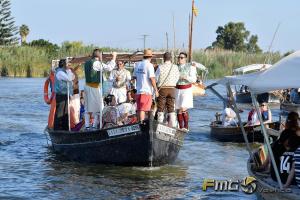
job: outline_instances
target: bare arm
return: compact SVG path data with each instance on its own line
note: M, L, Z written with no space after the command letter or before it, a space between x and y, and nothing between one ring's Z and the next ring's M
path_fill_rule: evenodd
M294 178L295 174L295 162L293 162L291 171L290 172L287 180L283 187L286 188L290 186Z
M158 91L156 84L156 80L155 77L150 77L151 82L153 89L154 87L156 97L158 97L159 96Z

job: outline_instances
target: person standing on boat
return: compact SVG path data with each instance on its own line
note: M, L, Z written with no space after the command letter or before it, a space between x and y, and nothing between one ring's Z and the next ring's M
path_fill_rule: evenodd
M94 118L93 128L98 128L99 120L100 116L100 112L103 108L103 101L100 90L100 79L103 77L100 77L100 72L101 70L112 71L115 66L115 62L117 54L116 52L113 52L113 57L111 61L107 64L102 63L102 53L100 49L95 49L93 52L92 57L91 59L85 62L84 67L86 84L84 89L85 93L84 97L85 103L85 128L88 129L90 128L90 114L92 114Z
M117 68L111 71L110 75L109 80L113 82L112 88L110 92L110 94L114 95L117 103L118 104L122 103L126 101L127 87L131 78L130 72L124 68L124 62L122 61L118 61L117 64Z
M180 76L176 86L176 101L175 105L177 110L178 110L177 115L178 122L179 124L179 128L183 128L187 130L189 129L188 123L189 119L188 109L193 108L193 95L192 84L196 82L197 80L197 75L196 64L194 63L187 63L187 55L184 51L179 54L178 60Z
M147 114L151 110L152 100L152 95L155 91L155 96L157 97L159 96L157 87L156 86L156 82L153 64L150 63L151 59L153 55L152 50L148 49L145 49L144 52L143 61L137 63L134 69L133 76L134 79L136 79L136 89L137 91L136 96L137 110L139 121L142 122L144 121L146 117L146 112Z
M179 73L178 66L172 63L171 61L172 57L171 53L167 52L164 55L164 64L160 65L156 71L155 73L157 81L157 86L159 89L159 97L157 98L158 104L157 112L158 110L157 116L158 122L163 123L164 121L164 110L166 109L168 113L168 122L169 126L174 127L176 126L175 102L176 92L176 85L179 79L180 74Z
M54 130L69 130L68 111L68 92L71 96L73 93L73 89L72 82L75 78L74 75L71 70L67 66L66 59L61 59L59 62L59 66L56 70L55 78L55 82L56 104L56 110L54 120Z

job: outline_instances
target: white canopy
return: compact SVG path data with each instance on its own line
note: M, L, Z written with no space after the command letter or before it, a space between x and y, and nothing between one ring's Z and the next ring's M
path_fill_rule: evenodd
M267 69L273 65L267 64L251 64L253 65L242 66L244 67L237 68L233 70L234 74L244 74L248 72L250 72L259 71Z
M249 87L252 92L257 94L276 90L292 88L300 88L300 51L298 51L284 58L272 66L267 70L254 73L237 76L227 76L217 82L220 84L241 85L245 85Z

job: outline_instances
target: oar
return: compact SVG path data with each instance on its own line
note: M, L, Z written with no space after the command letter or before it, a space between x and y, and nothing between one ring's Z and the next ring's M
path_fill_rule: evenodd
M68 102L68 106L67 104L68 108L68 125L69 131L71 131L70 124L70 95L69 86L69 82L67 82L67 88Z

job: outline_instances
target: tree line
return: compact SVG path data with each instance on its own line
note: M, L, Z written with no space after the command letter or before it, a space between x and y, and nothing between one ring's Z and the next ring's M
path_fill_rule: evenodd
M68 56L77 56L89 54L92 49L96 47L92 45L86 46L81 41L67 42L69 41L63 42L60 46L43 39L39 39L28 42L27 38L30 33L30 28L24 24L19 27L16 26L11 11L11 5L10 0L0 0L0 75L3 76L23 76L25 72L26 76L34 76L33 69L37 71L38 77L42 74L46 75L46 65L49 65L52 59ZM216 31L217 36L215 41L210 46L206 48L207 51L214 52L221 55L220 50L225 50L225 51L250 54L261 54L262 50L258 45L258 35L251 35L249 30L247 30L244 23L240 22L229 22L223 26L219 26ZM220 60L220 64L215 62L209 62L207 67L214 69L230 67L231 68L233 63L223 63ZM226 53L227 57L229 55L243 55L245 54ZM207 59L201 55L207 55L202 53L198 57ZM117 50L106 47L104 50ZM249 62L246 58L245 64ZM196 60L200 62L202 60ZM38 68L42 68L42 71Z

